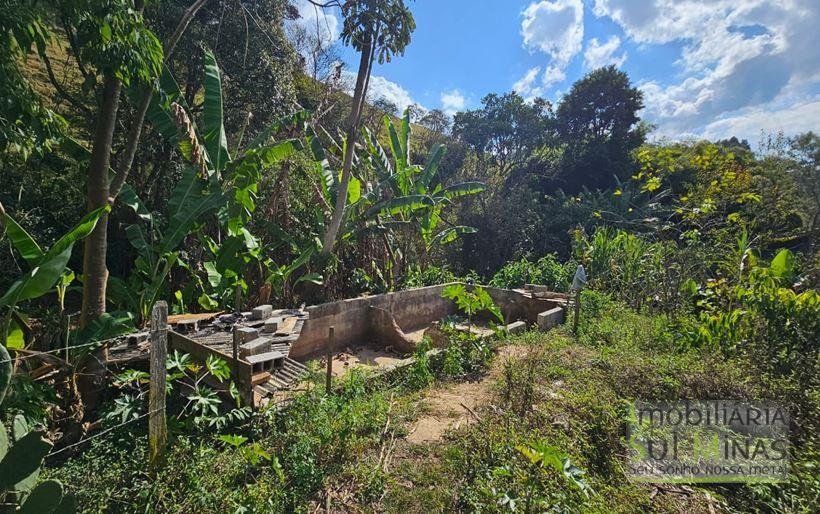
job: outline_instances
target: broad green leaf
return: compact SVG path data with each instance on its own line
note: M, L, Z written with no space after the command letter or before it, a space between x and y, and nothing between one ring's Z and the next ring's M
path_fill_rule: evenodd
M411 133L411 127L409 117L410 111L408 107L404 112L401 120L399 137L399 141L401 148L402 156L405 164L409 164L410 159L409 152L409 141Z
M464 226L456 226L454 227L450 227L443 230L436 235L431 242L431 245L436 244L444 245L452 242L458 239L461 235L475 233L478 231L474 227Z
M21 328L12 320L11 330L9 332L5 344L7 348L16 350L23 349L25 346L24 334Z
M351 176L348 185L348 204L352 205L359 201L361 197L361 192L362 188L361 181L354 176Z
M27 262L31 265L35 265L43 258L43 253L39 246L29 234L12 218L4 212L1 216L6 235L9 239L14 247Z
M135 330L133 322L133 315L130 313L114 312L116 313L104 313L77 332L74 337L74 344L83 344L97 341L101 341L129 333Z
M43 262L14 282L7 291L0 299L0 306L10 306L26 300L39 297L49 292L60 278L67 264L72 252L72 246L68 246L62 253L44 258Z
M425 167L417 186L417 192L422 193L427 191L433 178L437 173L439 164L446 152L446 147L442 144L434 147L429 153Z
M208 154L209 159L215 171L222 171L230 160L223 120L223 109L222 88L220 71L213 53L208 49L204 54L205 77L204 81L205 95L203 107L203 144Z
M367 217L377 214L396 214L402 212L417 210L433 206L435 203L432 198L426 195L408 195L380 202L369 209L366 213Z
M129 184L125 183L123 186L118 198L121 202L133 210L138 217L147 222L152 222L152 215L134 190Z
M20 509L16 512L19 514L47 514L52 513L59 504L63 496L63 488L61 483L56 480L45 480L37 485L26 498Z
M296 130L300 130L310 117L310 113L305 110L301 110L282 117L276 120L269 126L258 134L251 142L248 146L248 149L258 148L266 144L269 139L277 132L285 128L292 128Z
M110 211L110 206L106 205L93 211L82 218L78 224L60 238L42 257L33 269L16 281L0 299L0 306L9 306L28 299L36 298L43 295L52 289L62 275L70 257L74 243L88 235L94 228L99 218Z
M133 224L126 226L125 231L127 238L131 244L146 261L151 269L153 269L155 265L155 256L149 240L144 228L138 224Z
M403 147L400 140L400 137L393 123L389 116L385 116L384 121L389 137L390 146L393 157L396 163L397 172L407 167L407 162L406 155L403 151Z
M34 485L31 481L31 477L38 475L43 460L52 447L51 443L43 438L40 432L32 431L13 444L0 462L0 489L9 490L15 487Z
M441 194L448 199L453 199L464 196L471 195L483 192L486 188L485 184L481 182L465 182L446 187Z
M74 243L88 236L93 230L98 220L103 216L109 213L111 208L108 204L95 210L85 215L78 224L65 234L50 248L45 257L47 260L51 254L55 255L63 252L66 248L70 248Z
M771 263L770 268L772 275L778 278L785 279L790 278L793 273L795 265L795 260L792 252L787 249L783 249L775 256Z

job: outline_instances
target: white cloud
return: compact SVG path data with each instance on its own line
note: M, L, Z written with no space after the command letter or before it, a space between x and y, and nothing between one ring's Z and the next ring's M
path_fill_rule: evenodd
M330 46L336 42L340 34L340 26L339 21L332 10L320 8L310 3L306 0L296 0L294 4L297 8L300 16L294 23L319 40L323 46Z
M367 98L370 102L380 99L384 99L389 101L398 107L401 113L410 105L415 103L409 92L398 84L389 80L382 76L371 76L368 88Z
M580 52L583 40L583 5L582 0L556 0L550 1L544 0L531 3L522 13L523 18L521 26L524 47L531 51L540 51L551 58L550 66L546 68L542 81L543 85L547 87L554 83L559 82L565 78L564 72L567 65L572 58Z
M459 90L455 89L448 92L442 92L440 98L443 110L448 114L452 116L457 112L463 110L466 104L466 99L462 93Z
M562 81L566 79L566 75L564 71L561 67L555 66L550 66L546 68L546 69L542 78L542 82L545 87L549 87L551 85Z
M367 102L372 103L381 99L386 100L396 105L401 113L409 106L418 103L414 101L409 92L397 83L389 80L383 76L371 75L367 92ZM348 94L353 96L356 78L356 73L349 70L342 70L342 89Z
M746 113L741 113L711 122L704 129L700 135L708 139L722 139L734 136L747 140L752 143L758 142L763 132L770 134L780 132L791 134L806 132L811 130L816 131L820 128L820 100L812 100L798 103L782 109L770 109L765 106L761 108L749 109Z
M593 9L595 15L609 17L621 26L628 38L644 46L674 42L682 45L681 57L675 63L680 69L679 79L670 82L652 81L640 85L645 97L644 117L657 124L660 132L673 137L684 134L709 135L732 129L749 131L750 123L756 122L769 127L774 121L765 125L768 116L779 123L787 116L796 116L791 125L811 124L808 108L802 112L791 109L791 105L813 106L812 94L820 80L820 56L816 44L816 28L820 22L820 5L814 0L792 0L780 2L761 0L740 0L690 1L657 0L637 2L628 0L596 0ZM792 104L782 105L787 92Z
M584 65L589 69L594 69L609 65L621 66L627 57L625 52L618 56L614 55L620 46L621 42L619 37L613 35L604 43L599 43L598 38L592 38L588 41L588 45L584 55Z
M540 71L540 67L536 66L528 70L523 77L513 84L513 90L521 94L525 94L531 91L535 82Z
M541 68L537 66L528 70L523 77L514 83L512 89L521 95L525 100L530 101L537 97L543 97L551 85L562 81L566 79L566 74L561 68L554 66L549 66L545 69L540 81L537 81Z
M542 87L536 86L536 82L541 69L538 65L530 69L517 81L513 84L512 89L527 100L533 99L534 98L542 93Z

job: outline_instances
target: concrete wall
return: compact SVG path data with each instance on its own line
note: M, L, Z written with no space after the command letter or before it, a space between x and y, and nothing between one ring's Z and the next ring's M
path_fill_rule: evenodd
M406 332L423 328L433 321L457 312L454 303L450 300L442 298L440 293L446 285L438 285L383 294L350 299L307 307L309 318L305 321L301 334L291 348L290 358L299 359L321 355L326 351L326 343L330 326L334 326L334 350L341 350L347 346L367 343L371 342L371 305L382 308L390 312L399 326Z
M406 333L422 329L445 316L458 313L454 302L441 296L442 291L449 283L366 297L355 298L308 307L309 318L305 322L301 334L290 350L290 357L298 360L325 354L330 325L334 325L334 351L339 351L348 346L371 343L374 337L372 327L375 316L371 312L371 305L389 311L401 329ZM521 319L530 324L536 324L538 314L555 306L552 301L528 298L517 291L485 287L494 301L501 309L506 321L511 322Z

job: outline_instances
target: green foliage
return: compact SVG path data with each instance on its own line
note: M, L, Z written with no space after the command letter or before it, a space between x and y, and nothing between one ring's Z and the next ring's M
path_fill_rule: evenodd
M425 338L417 345L413 355L414 360L410 367L405 379L408 387L411 389L423 389L429 386L433 382L434 378L428 353L431 350L432 346L429 340Z
M62 513L73 513L75 509L73 495L64 493L62 484L55 480L38 481L43 460L52 448L52 444L38 431L30 431L22 416L17 416L14 420L14 442L11 443L6 427L0 424L0 493L6 505L19 505L17 512L33 514L57 512Z
M394 54L403 55L405 47L410 43L411 34L415 28L415 22L411 12L406 6L403 0L376 1L368 0L355 0L341 2L341 12L344 19L341 35L342 41L347 45L352 45L354 49L361 53L366 45L373 45L373 55L380 63L389 62Z
M797 383L808 385L818 373L815 367L820 357L815 339L820 330L820 296L813 288L800 293L792 289L792 280L795 274L794 256L787 250L781 250L768 266L758 265L752 268L734 288L724 282L712 281L698 291L697 301L701 310L697 329L689 333L691 344L717 346L730 356L743 355L753 360L764 371L778 377L793 376Z
M643 108L643 95L640 90L632 86L626 73L611 65L590 72L572 85L569 91L562 99L556 112L556 122L559 136L564 145L559 176L556 181L557 186L574 193L584 189L605 188L613 184L615 178L626 179L632 174L633 164L632 153L644 140L646 129L639 124L638 112Z
M226 390L236 403L235 407L227 408L217 391L205 384L205 381L223 383L231 379L231 371L227 362L210 354L202 365L193 362L189 355L176 351L167 357L166 366L168 372L167 387L170 408L177 410L175 423L177 429L204 431L210 429L220 430L228 426L247 421L251 416L251 408L241 406L241 397L233 382L229 383ZM149 377L146 372L132 369L126 369L117 375L114 384L120 389L121 393L105 416L107 420L121 423L140 417L145 411L147 404Z
M535 284L548 286L552 291L567 291L572 279L576 265L571 261L564 264L559 263L554 255L550 254L543 257L534 262L523 258L517 261L512 261L508 263L497 272L489 282L489 286L501 288L519 288L527 284Z
M453 284L446 287L442 290L442 297L452 299L460 310L470 318L481 312L487 312L499 323L504 323L504 319L500 310L494 303L492 299L485 289L479 286L470 286L466 287L462 284Z

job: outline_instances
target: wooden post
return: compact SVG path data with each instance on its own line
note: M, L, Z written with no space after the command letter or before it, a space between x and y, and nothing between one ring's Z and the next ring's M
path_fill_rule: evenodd
M579 322L580 303L581 297L581 293L582 289L578 289L575 296L574 307L573 335L577 335Z
M330 326L328 340L326 350L326 358L327 362L326 369L326 394L331 394L332 367L333 349L334 330L334 326Z
M166 301L160 301L154 304L151 315L150 330L150 339L151 343L150 356L149 420L148 428L149 448L149 469L155 469L162 463L167 439L166 412L166 377L167 339L167 319L168 309Z

